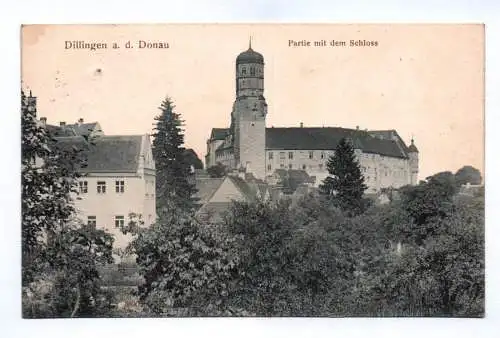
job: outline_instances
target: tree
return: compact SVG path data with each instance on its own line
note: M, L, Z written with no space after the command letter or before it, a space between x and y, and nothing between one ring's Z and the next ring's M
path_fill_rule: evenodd
M227 173L227 167L222 164L219 162L217 162L216 165L207 168L207 172L211 178L219 178L224 177Z
M130 245L129 250L135 254L140 273L144 278L144 283L139 286L139 294L141 302L153 313L170 316L197 316L232 315L231 308L227 306L228 287L238 263L238 257L236 253L231 251L231 240L223 236L217 237L215 232L203 225L199 225L191 214L181 209L170 209L169 213L162 214L157 222L148 228L130 227L137 229L137 235Z
M191 166L195 169L199 169L199 170L203 169L203 163L196 153L193 149L189 148L190 149L185 149L184 154L185 161L190 168Z
M393 314L417 316L469 316L480 317L484 315L484 200L480 198L464 201L460 201L455 204L454 212L442 218L434 218L429 221L435 231L429 234L422 240L418 242L408 241L401 256L396 258L386 266L386 274L380 282L381 298L386 299L390 305Z
M351 144L347 139L342 138L336 148L334 155L329 158L327 165L329 176L325 179L320 187L320 191L334 201L341 209L353 214L357 214L363 211L365 202L363 198L363 195L367 187L364 183L364 178L361 173L360 167L355 155L354 150Z
M456 181L458 186L460 186L469 183L473 185L477 185L481 184L482 180L482 178L481 174L479 170L469 165L468 165L459 169L455 174L455 179Z
M83 225L75 219L75 209L72 203L77 186L78 173L76 169L82 165L80 149L63 150L58 148L57 141L50 136L45 129L36 123L36 99L21 92L22 158L22 251L23 315L30 318L92 316L102 315L108 311L110 306L110 297L100 289L97 264L112 261L111 253L112 237L101 230L97 230Z
M195 206L195 200L193 197L196 191L190 166L186 161L184 143L183 122L179 113L175 112L175 107L171 99L167 97L160 106L161 114L155 117L156 124L152 147L153 156L155 160L156 172L156 206L159 213L164 212L169 205L175 208L179 208L187 210L194 210Z

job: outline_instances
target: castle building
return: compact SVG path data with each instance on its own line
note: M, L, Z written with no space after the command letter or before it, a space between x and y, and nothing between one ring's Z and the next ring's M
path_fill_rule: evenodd
M248 173L252 173L256 178L268 181L276 169L290 169L303 170L316 178L314 185L318 186L328 175L326 164L341 139L346 138L352 142L368 188L367 192L377 192L384 188L396 188L410 184L417 184L419 153L412 138L411 144L407 146L396 130L365 130L334 127L304 127L301 122L299 127L266 128L266 119L268 108L264 94L264 56L253 50L250 42L249 49L239 54L236 59L236 96L232 110L229 128L213 128L207 141L206 168L220 163L234 170L243 170Z

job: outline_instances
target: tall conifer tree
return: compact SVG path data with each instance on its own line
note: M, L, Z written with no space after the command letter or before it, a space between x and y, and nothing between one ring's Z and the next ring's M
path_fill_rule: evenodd
M343 138L336 147L334 155L329 158L327 165L329 176L327 176L320 187L320 191L331 198L340 208L350 213L355 214L362 212L364 207L364 202L363 195L367 187L364 182L364 178L361 172L360 167L355 155L353 147L347 139Z
M196 191L194 183L194 176L189 165L186 161L185 156L183 122L179 113L175 112L175 107L171 99L167 97L160 106L161 114L155 117L156 124L152 148L156 169L156 206L159 214L166 209L179 208L188 211L194 210L195 206L195 199L193 196Z

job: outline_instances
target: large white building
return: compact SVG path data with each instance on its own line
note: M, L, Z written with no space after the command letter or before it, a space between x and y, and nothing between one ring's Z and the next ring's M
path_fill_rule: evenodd
M150 139L149 135L105 135L97 122L85 124L82 118L76 124L67 124L61 121L59 126L49 125L44 117L39 120L57 141L56 145L62 150L77 149L82 150L82 154L86 161L86 165L80 170L83 175L79 181L79 192L74 201L80 220L110 233L115 237L114 248L124 249L131 240L131 235L124 235L119 228L128 222L130 214L140 215L144 222L144 226L150 226L156 219L155 202L155 164L153 159Z
M207 141L206 168L220 163L232 169L243 170L262 180L268 180L276 169L296 169L303 170L316 178L315 183L316 187L328 175L326 163L341 139L346 138L352 142L368 188L367 192L376 192L383 188L392 187L396 188L409 184L417 184L419 153L412 139L408 147L395 130L383 130L373 131L332 127L305 127L301 124L294 128L266 128L267 105L264 95L264 57L250 46L247 51L240 53L236 59L236 97L233 106L229 128L213 128Z

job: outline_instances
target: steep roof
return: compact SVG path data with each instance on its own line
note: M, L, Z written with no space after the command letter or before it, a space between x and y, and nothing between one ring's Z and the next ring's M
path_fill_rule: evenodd
M204 204L208 202L214 194L217 191L224 180L224 178L220 178L198 177L197 175L195 183L197 191L196 196L199 200L199 204Z
M89 143L83 136L63 137L56 137L56 148L64 150L78 149L83 151L83 155L87 158L87 166L81 170L84 172L91 173L113 173L118 172L123 173L136 172L138 168L141 149L142 135L122 135L120 136L101 136L97 137Z
M253 63L264 64L264 59L262 54L255 51L249 46L248 50L242 52L238 55L236 60L236 64L245 63Z
M407 158L407 152L392 139L379 138L371 135L365 131L335 127L314 127L310 128L302 127L293 127L291 128L266 128L266 150L334 150L339 142L343 138L351 138L355 147L360 149L366 153L373 153L391 157L403 158Z
M212 130L210 138L212 140L224 140L229 130L228 128L212 128Z
M247 182L240 177L231 175L227 177L232 181L232 182L238 189L247 200L251 200L255 198L256 192Z
M412 138L410 146L408 148L408 152L413 153L417 153L419 152L417 147L415 146L414 141Z

